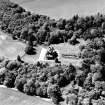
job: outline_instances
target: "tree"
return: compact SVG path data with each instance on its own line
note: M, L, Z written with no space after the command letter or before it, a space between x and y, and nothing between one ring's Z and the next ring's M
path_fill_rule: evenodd
M43 44L41 43L45 42L47 35L47 31L42 28L40 28L37 33L36 36L37 41L39 44Z
M77 105L78 99L78 97L74 94L69 94L66 98L66 104L69 105Z
M19 68L20 64L19 62L15 61L9 61L7 65L6 64L6 68L10 70L17 69Z
M92 28L94 29L90 29L90 33L92 38L98 37L99 36L99 32L98 29Z
M21 38L24 39L25 39L25 42L28 38L28 28L23 28L21 32Z
M66 20L64 19L59 19L59 20L56 25L58 29L62 30L63 29L64 29L66 24Z
M61 92L59 86L55 84L56 85L53 85L49 86L47 92L50 97L54 103L54 104L58 104L61 100Z
M75 35L74 34L71 38L71 39L68 40L69 43L73 45L74 45L78 43L77 39Z
M104 48L100 48L100 50L98 54L99 54L101 62L103 62L104 64L105 60L105 49Z
M5 79L5 73L4 72L0 72L0 84L2 85ZM5 67L4 70L2 71L5 71ZM3 68L2 67L2 69L3 69Z
M34 37L35 34L33 30L33 29L30 28L28 31L28 43L31 43L28 45L33 46L33 41L37 40L36 39L35 35Z
M47 98L48 96L47 90L48 86L45 82L43 83L42 83L40 88L42 93L41 96L42 97Z
M43 92L41 87L37 87L39 88L36 88L36 95L42 97L43 96Z
M67 34L67 39L71 39L71 38L73 35L73 30L69 30Z
M97 81L102 79L102 74L100 72L96 72L96 74L95 72L92 78L92 82L95 83Z
M15 78L16 78L15 74L11 72L5 72L5 79L3 84L6 86L11 88L14 87Z
M65 30L61 30L57 29L52 32L50 32L50 36L48 42L50 44L55 44L62 43L67 41L67 34Z
M101 27L103 28L101 29L105 29L105 22L103 22Z
M64 71L63 76L64 76L63 79L65 78L66 84L65 85L69 84L70 82L74 80L76 72L76 71L75 67L71 64L69 64L68 68Z
M79 47L80 51L83 51L85 49L85 45L80 45Z
M26 83L26 78L21 78L17 77L14 84L15 84L15 86L19 91L23 92L24 86Z
M35 81L33 80L29 80L24 86L24 92L29 95L35 95L35 89L36 91L35 85Z
M84 84L84 88L88 90L91 90L93 86L92 81L92 75L93 74L89 73L85 80Z
M91 100L90 98L84 98L82 102L83 104L84 105L92 105Z
M29 55L35 54L36 53L35 48L32 48L34 47L28 44L25 49L25 53Z

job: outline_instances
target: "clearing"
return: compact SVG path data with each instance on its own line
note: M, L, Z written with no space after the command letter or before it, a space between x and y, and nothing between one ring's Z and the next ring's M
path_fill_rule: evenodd
M18 41L15 41L10 38L10 37L5 34L1 32L0 35L0 56L5 56L6 58L13 59L13 60L16 59L17 55L18 55L22 56L24 53L24 49L26 45L25 44Z
M55 49L57 52L58 50L59 55L59 59L62 63L63 64L67 64L71 63L75 66L80 66L81 64L82 59L78 59L78 58L72 56L73 55L78 56L78 54L80 50L79 51L79 46L84 44L85 46L86 43L87 42L81 39L79 39L77 40L81 43L74 45L72 45L68 43L64 43L52 45ZM70 57L66 57L68 58L61 56L64 55L70 56L71 55L71 59Z
M13 60L16 59L17 55L23 56L22 59L23 60L29 63L34 63L38 61L45 62L47 62L52 65L54 64L54 61L52 60L46 60L45 57L48 47L49 46L39 46L35 47L35 48L37 52L35 55L28 55L24 53L24 50L26 46L25 44L19 41L10 39L10 37L5 34L1 32L0 35L0 56L5 56L5 57ZM78 59L74 57L69 57L70 54L71 55L75 55L77 56L80 50L79 51L79 46L87 43L81 39L82 40L78 40L80 43L76 45L70 45L69 43L65 43L50 45L53 46L56 51L57 51L59 56L59 60L60 60L62 64L67 64L71 63L75 66L80 66L81 64L82 59ZM61 55L67 55L68 57L64 57Z

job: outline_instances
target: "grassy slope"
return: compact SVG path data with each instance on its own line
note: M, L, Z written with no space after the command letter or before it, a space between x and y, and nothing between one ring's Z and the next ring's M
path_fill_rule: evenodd
M54 105L52 103L42 100L39 98L38 97L34 97L28 96L24 94L17 91L12 90L7 88L0 88L0 105Z
M24 53L25 44L22 43L18 41L8 40L1 40L0 38L0 55L4 56L11 59L16 59L17 55L23 55Z
M105 3L105 0L12 0L10 1L15 2L19 4L28 10L32 11L36 13L47 15L51 17L52 18L56 18L58 19L62 17L65 18L69 18L73 16L73 15L79 13L77 14L84 15L89 15L94 14L98 12L102 12L100 11L104 12L105 6L104 7Z

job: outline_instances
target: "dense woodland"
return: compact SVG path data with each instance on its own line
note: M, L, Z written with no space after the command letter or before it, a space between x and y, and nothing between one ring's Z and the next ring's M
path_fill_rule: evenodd
M93 16L80 17L77 15L72 18L68 20L64 19L54 20L55 19L50 19L49 17L37 14L31 14L31 12L27 11L18 5L10 2L11 1L5 0L0 0L0 22L1 30L8 33L12 36L13 39L17 39L23 41L28 41L30 46L31 44L32 46L37 43L40 44L47 43L48 45L51 44L55 44L65 42L70 42L70 44L75 44L77 38L82 38L85 40L87 40L87 44L85 45L80 46L80 52L78 55L78 57L83 59L81 67L75 67L71 64L67 65L59 65L55 64L55 66L51 67L46 63L45 64L38 62L36 63L38 64L30 64L23 62L19 56L18 55L17 60L14 61L6 59L2 57L1 56L0 63L0 67L2 71L1 73L0 71L0 84L3 84L10 88L15 87L20 91L27 94L27 95L38 96L47 98L51 98L54 103L57 104L62 101L64 100L62 96L63 96L63 88L69 84L71 83L73 87L68 90L66 97L66 104L71 105L105 105L105 49L105 15L103 15L99 13ZM79 70L83 71L79 74L76 72Z
M94 37L103 37L105 32L104 30L105 28L105 15L103 15L99 13L94 16L78 17L80 16L76 15L70 19L69 20L63 19L56 20L51 18L47 16L36 14L32 14L31 12L27 11L21 7L17 4L12 3L8 0L0 0L0 22L1 30L2 30L10 34L15 39L19 39L32 42L36 42L40 44L47 42L49 44L53 44L65 42L70 41L71 38L72 42L74 40L77 38L83 38L84 40L96 38Z

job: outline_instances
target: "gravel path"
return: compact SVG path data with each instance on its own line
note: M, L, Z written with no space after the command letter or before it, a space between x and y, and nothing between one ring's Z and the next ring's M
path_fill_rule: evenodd
M38 61L44 61L45 56L47 52L47 49L46 49L42 47L42 48Z

